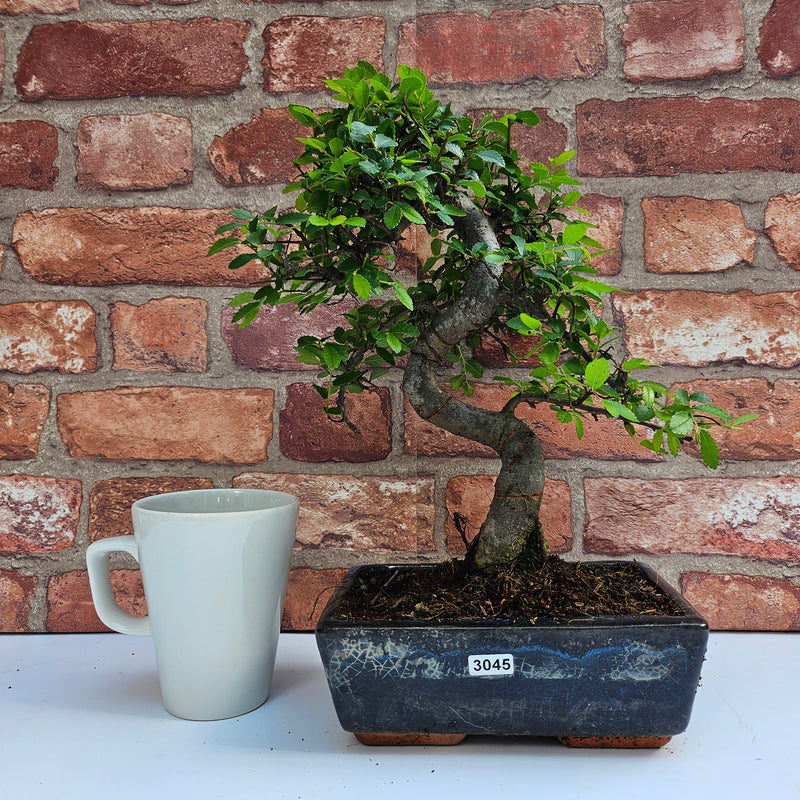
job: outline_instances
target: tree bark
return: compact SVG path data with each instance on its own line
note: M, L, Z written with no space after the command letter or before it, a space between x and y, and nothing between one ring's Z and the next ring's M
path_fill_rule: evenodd
M539 512L544 482L544 463L541 443L533 432L510 409L497 412L477 408L449 395L440 388L437 378L438 368L451 348L484 324L497 309L500 298L503 266L480 261L467 282L462 297L449 308L434 318L420 336L409 357L405 371L403 387L410 404L421 417L450 432L484 444L494 449L501 457L501 468L488 515L471 550L471 554L479 568L512 561L527 547L544 556L546 546L539 522ZM500 248L489 220L469 198L461 195L457 201L467 215L457 219L457 230L469 248L480 241L486 243L490 252Z

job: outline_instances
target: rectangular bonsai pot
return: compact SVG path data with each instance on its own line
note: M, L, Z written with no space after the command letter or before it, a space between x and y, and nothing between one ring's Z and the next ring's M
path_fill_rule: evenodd
M316 639L341 727L357 734L475 734L530 735L566 738L666 738L684 731L688 724L708 639L708 624L672 588L660 581L651 569L641 566L649 578L686 610L685 616L634 616L517 623L494 621L440 623L353 621L335 620L336 605L356 580L415 567L371 566L351 569L328 604L316 628Z

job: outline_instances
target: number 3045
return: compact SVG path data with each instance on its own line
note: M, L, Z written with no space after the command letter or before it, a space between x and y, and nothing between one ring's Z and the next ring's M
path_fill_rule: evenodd
M514 662L513 655L509 654L485 654L481 655L473 655L468 657L468 668L470 676L512 675L514 671Z

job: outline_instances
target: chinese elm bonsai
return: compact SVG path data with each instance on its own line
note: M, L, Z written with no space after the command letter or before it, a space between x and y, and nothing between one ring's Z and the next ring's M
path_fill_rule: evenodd
M703 394L674 390L638 375L653 365L639 358L620 359L614 345L619 333L602 318L602 296L613 288L596 280L589 260L602 249L580 217L578 182L563 168L573 153L524 167L513 144L513 126L538 123L532 110L476 120L456 113L433 97L422 72L400 65L396 82L364 62L327 84L341 105L318 113L302 106L290 106L291 113L311 131L298 160L299 176L286 190L297 193L293 211L232 212L235 221L220 228L211 252L245 246L229 265L234 269L256 260L267 266L268 276L260 287L234 297L235 322L250 324L262 307L293 302L302 315L321 305L342 304L342 324L328 337L303 336L297 344L298 360L319 368L318 387L329 414L348 425L346 394L363 391L405 358L403 390L418 416L448 431L491 447L500 455L501 467L488 514L463 563L472 574L506 568L525 554L527 561L546 561L547 547L538 517L544 484L543 450L537 435L514 414L518 406L546 404L581 437L585 426L600 417L614 417L644 448L676 456L682 443L696 443L705 464L715 469L719 459L712 428L735 428L750 416L734 419ZM446 371L452 388L469 397L484 371L472 353L485 336L498 341L515 367L519 359L505 344L510 333L530 337L529 354L538 357L536 368L494 378L510 387L510 399L499 412L478 408L440 387L440 376ZM422 226L431 238L431 256L413 281L395 267L397 248L409 226Z

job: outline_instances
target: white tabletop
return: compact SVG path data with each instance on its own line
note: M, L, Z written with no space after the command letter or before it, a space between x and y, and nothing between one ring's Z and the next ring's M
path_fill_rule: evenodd
M715 633L712 638L689 730L658 751L573 750L547 739L472 737L456 747L367 748L338 727L312 634L282 634L271 698L264 706L242 717L218 722L190 722L171 717L161 706L150 639L112 634L0 635L0 800L70 799L237 800L368 798L508 800L512 797L561 800L626 800L633 798L696 800L709 798L771 800L800 799L800 635Z

